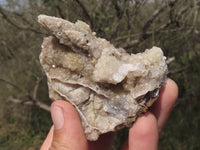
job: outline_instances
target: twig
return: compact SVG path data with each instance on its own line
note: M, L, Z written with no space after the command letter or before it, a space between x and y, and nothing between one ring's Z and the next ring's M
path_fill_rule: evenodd
M143 29L143 34L145 34L147 30L153 22L159 15L161 13L167 8L167 3L163 4L158 10L155 10L152 16L149 20L146 21L145 26L144 24L142 31Z
M81 8L86 18L90 23L91 28L93 28L93 22L89 14L87 9L86 8L80 0L75 0L76 2Z
M37 101L37 93L39 85L43 79L43 75L39 80L37 80L34 88L33 93L32 99L35 101Z
M155 35L159 33L168 27L172 22L169 21L168 23L162 25L157 29L152 32L148 33L147 31L144 35L144 33L142 34L142 38L140 38L135 40L129 41L131 42L126 43L123 45L121 46L125 49L128 49L138 45L139 43L149 38L153 33Z
M148 39L146 38L152 35L148 35L147 32L147 31L155 19L167 8L168 3L164 3L159 9L155 10L153 14L150 19L146 21L145 25L143 27L141 36L139 38L140 41L143 41L143 39L146 40L144 39ZM168 25L169 24L166 24L162 25L158 30L154 31L158 33L161 29L162 31L162 28L166 28L164 27ZM174 4L171 6L175 6L173 5L178 1L176 0L172 2L171 0L170 4Z
M175 59L174 55L173 57L169 57L166 61L167 64L169 64L175 60Z
M127 43L125 43L122 45L120 46L123 47L124 49L128 49L135 46L141 42L139 39L135 39L137 40L133 40Z
M17 85L16 85L11 82L4 79L0 78L0 82L1 81L5 83L10 85L18 90L22 91L21 90Z
M62 19L65 19L65 15L63 14L62 10L59 5L58 3L59 2L55 0L55 6L57 11L59 15Z
M189 67L189 65L186 66L175 70L173 70L169 71L169 74L172 74L179 73L188 69Z
M38 102L28 101L24 101L19 99L13 98L11 95L7 100L7 102L11 102L19 104L30 105L35 105L44 110L50 112L50 106L47 105L41 102L37 101Z
M12 49L10 48L5 40L1 39L0 38L1 42L1 45L5 47L8 51L11 57L14 57L14 53Z
M172 25L172 22L170 20L166 23L162 25L158 28L156 29L151 33L148 32L148 28L149 29L151 25L154 21L167 7L168 3L164 3L159 9L155 10L152 16L151 16L149 20L147 20L142 29L142 32L138 39L135 39L129 42L124 44L125 45L122 45L123 48L128 49L136 46L141 42L147 39L152 36L153 33L154 35L159 33L163 30L167 28L171 23ZM178 1L176 0L174 1L169 2L173 4L174 7L174 4Z
M9 18L6 13L5 14L3 10L0 6L0 13L5 20L11 25L17 28L17 29L24 30L28 30L38 34L44 34L44 33L37 30L33 28L29 27L19 26L21 25L16 24L10 19Z
M119 27L120 21L121 20L124 13L126 9L126 4L127 0L124 1L123 8L119 8L121 7L119 6L117 0L112 0L112 4L114 5L115 11L116 13L114 21L112 25L110 36L109 38L110 40L116 35L118 27Z

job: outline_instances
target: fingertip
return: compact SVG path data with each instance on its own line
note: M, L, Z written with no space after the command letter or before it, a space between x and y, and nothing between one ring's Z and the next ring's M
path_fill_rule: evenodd
M169 94L168 97L170 99L174 101L178 98L178 87L176 83L176 82L169 78L168 77L166 84L167 92L165 92Z

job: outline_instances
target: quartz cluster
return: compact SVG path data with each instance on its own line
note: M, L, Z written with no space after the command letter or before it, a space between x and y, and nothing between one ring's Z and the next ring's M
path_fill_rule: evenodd
M44 39L42 46L42 51L40 55L40 62L47 76L50 98L54 100L62 99L71 103L79 113L86 136L90 140L94 141L98 139L99 135L110 131L114 131L123 127L130 127L136 119L136 117L146 111L159 96L159 90L163 85L165 81L167 72L167 66L165 60L166 59L161 49L157 47L145 50L145 52L136 54L128 54L123 48L116 48L108 41L102 38L97 38L95 32L91 31L89 25L81 21L74 23L59 18L43 15L38 15L38 22L44 27L49 30L52 35Z

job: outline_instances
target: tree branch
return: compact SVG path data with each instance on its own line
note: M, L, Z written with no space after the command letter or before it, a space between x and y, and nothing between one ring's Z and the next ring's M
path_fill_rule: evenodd
M159 33L168 27L171 23L171 21L168 21L168 23L162 25L157 29L151 32L148 32L144 33L146 34L142 33L143 38L141 38L134 40L131 41L122 45L122 46L124 49L128 49L138 45L139 43L147 39L152 36L153 33L155 35Z
M109 38L110 40L116 35L118 27L119 27L120 21L121 20L124 13L126 9L126 4L127 0L124 0L123 7L124 8L120 8L120 6L118 4L117 0L112 0L112 4L114 5L115 11L116 13L114 21L112 25L110 36Z
M175 60L175 57L174 56L172 57L167 58L166 63L167 64L169 64Z
M18 104L29 105L33 105L37 106L42 109L46 111L50 112L50 106L47 105L41 102L37 101L38 102L28 101L24 101L19 99L13 98L11 95L7 100L7 102L12 102Z
M18 29L23 30L29 30L35 33L40 34L44 34L44 33L39 31L35 29L34 28L21 26L15 23L10 19L9 18L6 13L5 14L3 10L0 6L0 13L5 20L11 25Z
M57 12L62 19L65 19L65 15L63 14L62 10L59 5L58 2L60 1L55 0L54 3L55 1L55 5Z
M16 85L11 82L4 79L0 78L0 81L10 85L20 91L22 90Z
M90 23L91 28L93 28L93 22L89 14L87 9L86 8L80 0L75 0L78 5L79 5L83 12L86 18Z
M120 46L123 47L124 49L128 49L135 46L141 42L139 39L135 39L137 40L133 40L127 43L125 43L122 45Z
M43 79L44 76L43 76L38 80L37 80L34 88L33 93L32 99L35 101L39 101L37 99L37 94L39 85Z
M141 37L140 35L140 40L144 38L145 40L147 35L148 37L147 32L147 31L155 19L163 12L164 12L164 11L167 7L169 4L171 7L175 7L174 6L177 1L177 0L173 1L170 1L170 3L164 3L159 9L155 10L153 14L149 20L147 20L143 27ZM155 31L157 32L163 28L161 27L160 26L159 30Z
M145 34L147 30L153 22L159 15L160 14L166 9L168 4L166 3L164 3L159 9L155 10L152 16L149 20L146 21L145 26L144 24L142 31L143 29L143 34Z
M149 29L151 25L154 21L167 7L169 5L169 3L164 3L159 9L155 10L152 16L151 16L149 20L147 20L142 29L142 33L140 35L138 39L135 39L127 43L124 43L122 46L123 48L128 49L132 47L136 46L141 42L147 39L152 36L153 33L154 35L159 33L163 30L167 28L167 27L173 22L169 21L166 23L160 26L160 27L149 33L147 30ZM170 4L174 6L174 4L178 1L176 0L174 1L170 1Z
M189 65L185 66L181 68L169 71L169 74L174 74L182 72L188 69L189 67Z
M0 39L1 43L1 45L7 49L9 53L10 57L8 58L10 58L14 57L14 53L12 49L8 46L7 42L3 39Z

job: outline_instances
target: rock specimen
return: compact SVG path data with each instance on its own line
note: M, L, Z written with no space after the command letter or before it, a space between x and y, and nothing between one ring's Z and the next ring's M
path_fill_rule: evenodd
M165 62L165 58L161 49L157 47L153 47L152 49L148 49L143 53L133 54L129 54L122 48L117 49L109 42L101 38L97 38L88 25L81 21L77 21L75 24L65 20L44 15L40 15L38 18L39 23L51 32L52 36L45 38L42 47L42 51L40 55L40 61L48 79L49 93L51 99L56 100L62 99L70 102L77 110L81 118L83 127L87 138L94 141L98 139L99 135L110 131L114 131L125 126L130 127L138 115L146 111L158 97L160 88L164 84L167 72L167 66Z

